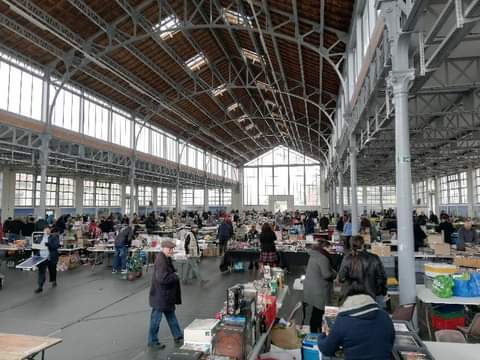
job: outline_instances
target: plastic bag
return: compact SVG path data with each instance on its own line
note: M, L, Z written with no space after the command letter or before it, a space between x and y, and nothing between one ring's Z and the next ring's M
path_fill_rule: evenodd
M453 289L454 283L453 279L449 276L445 275L438 275L440 276L436 276L433 282L432 288L432 292L437 296L441 298L447 298L452 297L453 293Z
M461 275L454 275L453 280L454 281L453 294L454 296L463 297L468 297L473 296L471 291L470 277L468 273L464 273Z
M470 275L471 278L470 281L471 290L474 295L472 296L480 296L480 273L474 272L470 273Z

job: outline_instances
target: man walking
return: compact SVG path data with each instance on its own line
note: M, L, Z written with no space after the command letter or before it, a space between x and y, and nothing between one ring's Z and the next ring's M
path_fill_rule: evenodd
M155 263L149 298L150 305L152 308L148 339L148 346L157 349L164 349L166 345L159 342L158 335L162 314L166 317L169 327L176 345L180 345L183 340L183 334L175 314L175 305L181 304L181 295L180 282L171 259L175 245L172 241L166 240L161 243L161 251L157 256Z

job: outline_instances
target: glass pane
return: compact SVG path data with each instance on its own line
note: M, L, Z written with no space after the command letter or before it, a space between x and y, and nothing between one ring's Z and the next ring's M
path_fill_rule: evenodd
M247 205L258 205L258 179L257 168L244 168L244 203Z
M268 196L273 194L273 173L271 167L266 167L264 168L259 168L259 190L258 188L259 196L259 205L268 205Z
M290 195L294 195L294 206L301 206L305 205L304 188L304 166L295 166L290 168Z
M280 167L275 167L274 170L274 195L288 195L289 193L288 183L289 181L289 174L288 167L284 166Z

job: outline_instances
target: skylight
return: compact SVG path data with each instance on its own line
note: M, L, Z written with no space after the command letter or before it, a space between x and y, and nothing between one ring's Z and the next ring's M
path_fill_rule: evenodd
M223 9L223 14L225 21L233 25L238 25L251 26L252 22L251 17L248 17L238 12L231 10L227 9Z
M172 14L163 19L158 23L153 26L152 29L154 32L158 32L160 37L162 40L166 40L168 38L172 38L175 34L179 32L179 30L170 30L178 27L180 22L178 18L177 18L175 14Z
M218 96L222 96L225 91L227 91L226 85L224 84L221 85L217 87L212 90L212 95L216 97Z
M186 66L190 68L193 71L199 70L200 68L208 63L208 60L203 53L198 53L198 54L194 56L185 62Z
M229 107L228 105L227 111L230 112L234 111L235 110L240 107L239 103L235 103L231 104Z
M257 79L256 84L257 88L267 90L271 90L272 88L272 86L271 85L264 83L266 82L258 81Z
M245 58L246 59L250 60L254 63L258 62L259 63L263 63L263 57L261 57L255 52L254 51L243 48L242 49L242 53Z

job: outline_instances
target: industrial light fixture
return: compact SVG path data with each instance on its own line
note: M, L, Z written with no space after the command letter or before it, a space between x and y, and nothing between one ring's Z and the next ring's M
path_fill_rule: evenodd
M255 139L257 139L261 137L262 135L262 133L259 133L254 136L252 137Z
M259 56L256 52L253 51L248 49L242 48L242 54L244 58L249 60L253 62L254 63L258 62L259 63L263 63L263 57Z
M245 115L241 115L237 120L240 124L241 123L247 120L248 119L248 115L244 114Z
M168 38L172 38L175 34L179 32L179 30L172 30L178 27L180 23L180 21L176 16L175 14L171 14L163 19L152 27L152 31L155 32L159 33L159 37L163 40L165 40Z
M266 100L265 103L266 106L267 104L267 107L273 107L271 108L277 107L277 104L274 102L270 100Z
M190 68L190 70L195 71L200 69L200 68L208 63L208 59L206 57L203 53L199 53L194 56L185 62L186 66Z
M238 107L239 109L240 104L238 103L235 103L231 104L231 105L227 107L227 111L230 112L235 111Z
M245 128L245 130L249 131L250 130L254 128L254 124L252 123L248 124Z
M235 11L223 8L223 16L226 22L231 23L229 24L235 25L252 26L252 18L245 15Z
M227 91L226 84L223 84L217 87L212 90L212 95L216 97L218 96L222 96L224 92L226 92Z

